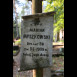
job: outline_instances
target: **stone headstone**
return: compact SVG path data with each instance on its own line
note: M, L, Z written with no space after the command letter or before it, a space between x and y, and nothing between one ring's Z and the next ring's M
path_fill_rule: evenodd
M54 16L55 12L49 12L47 13L38 13L33 15L23 16L22 17L21 33L21 55L20 66L20 70L22 71L34 69L42 67L40 68L44 68L52 65L52 50L53 34L53 26Z

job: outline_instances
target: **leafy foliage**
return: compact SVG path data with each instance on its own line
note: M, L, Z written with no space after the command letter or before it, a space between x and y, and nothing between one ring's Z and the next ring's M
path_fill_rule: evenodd
M45 12L56 11L56 13L54 17L54 21L55 19L54 24L54 33L57 32L58 32L62 29L64 29L64 0L47 0L47 5L45 10L43 11Z
M19 0L13 0L13 28L14 26L13 31L13 37L15 38L19 36L21 36L21 26L20 26L21 24L20 19L21 21L21 16L24 15L25 15L26 11L26 9L29 9L28 0L24 0L26 1L23 3ZM17 8L18 10L17 6L21 8L22 8L21 12L17 12Z
M26 4L22 7L21 14L21 15L25 15L27 9L29 9L29 6L27 2L24 3Z

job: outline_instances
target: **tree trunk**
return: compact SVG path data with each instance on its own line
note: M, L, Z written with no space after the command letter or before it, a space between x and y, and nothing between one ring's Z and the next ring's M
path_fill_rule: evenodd
M59 41L59 32L57 32L57 41Z
M15 10L16 18L16 28L17 38L19 35L19 31L17 22L17 18L18 16L17 15L15 3L15 0L13 0L13 5Z

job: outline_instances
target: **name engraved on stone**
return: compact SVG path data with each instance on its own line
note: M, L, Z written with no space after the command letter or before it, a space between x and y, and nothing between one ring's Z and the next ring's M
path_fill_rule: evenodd
M25 34L24 33L23 38L30 39L50 39L50 35L33 35L29 34Z

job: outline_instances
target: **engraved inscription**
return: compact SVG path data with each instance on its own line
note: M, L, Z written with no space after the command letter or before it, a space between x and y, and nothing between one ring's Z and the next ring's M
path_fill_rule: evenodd
M53 29L52 23L53 17L49 17L51 16L45 17L46 18L39 16L41 17L33 17L30 19L29 17L26 21L26 19L21 20L23 21L22 24L22 30L21 28L22 32L21 37L22 37L21 42L22 40L21 45L21 53L22 51L20 66L21 67L20 70L26 70L30 69L29 70L40 67L44 67L51 66L52 64L52 62L50 58L51 58L52 54L51 51L52 53L52 44L51 44L53 40L51 39L53 39L52 36L53 35L52 30L53 30L52 27Z
M23 38L30 39L50 39L50 35L33 35L29 34L25 34L24 33Z

